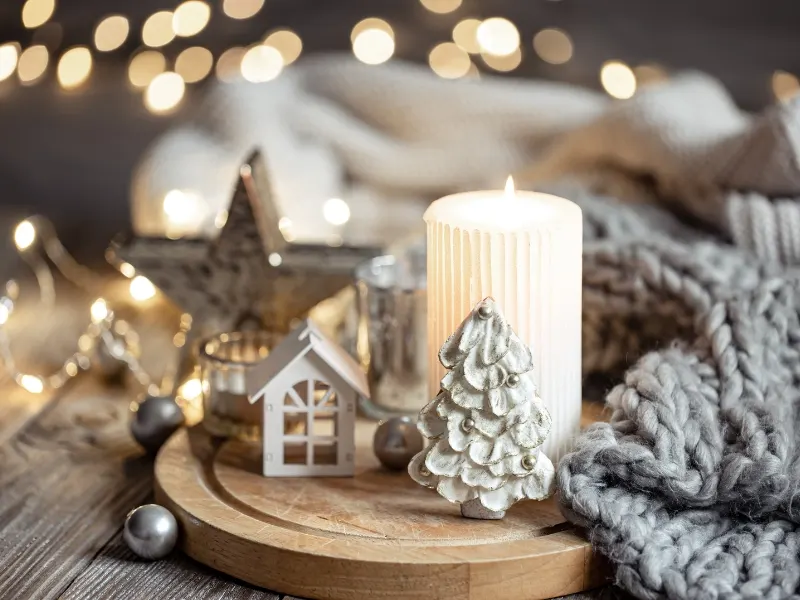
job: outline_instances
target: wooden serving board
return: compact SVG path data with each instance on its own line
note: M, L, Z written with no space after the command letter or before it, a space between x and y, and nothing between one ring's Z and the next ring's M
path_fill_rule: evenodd
M307 598L339 600L376 599L519 600L549 598L585 590L603 583L603 569L584 538L561 516L553 500L517 503L500 522L463 519L457 506L413 482L406 473L382 470L370 447L375 423L358 421L355 478L264 478L260 473L260 447L231 441L216 445L199 427L177 432L160 451L155 465L156 501L173 511L181 525L181 546L189 556L219 571L268 589Z

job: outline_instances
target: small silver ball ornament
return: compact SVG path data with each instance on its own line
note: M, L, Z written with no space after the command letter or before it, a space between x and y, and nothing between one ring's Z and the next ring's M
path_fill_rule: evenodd
M478 314L480 318L485 319L489 319L493 315L493 311L491 307L486 304L482 304L478 309Z
M414 420L406 416L393 417L380 423L376 430L373 440L373 450L376 456L383 466L392 470L405 470L413 457L423 449L423 438L417 428Z
M148 396L138 405L138 409L132 414L130 425L131 432L135 440L146 450L151 453L155 453L163 444L184 422L184 416L181 409L172 397L164 396Z
M471 432L474 428L475 424L474 420L470 418L467 418L462 421L460 426L463 432L467 433Z
M132 510L125 519L123 538L130 549L139 557L150 560L163 558L174 549L178 535L178 524L172 513L162 506L155 504L147 504Z
M516 387L520 382L520 376L517 374L510 374L507 379L507 385L511 387Z
M527 470L531 470L535 467L537 460L536 456L532 455L533 454L529 454L522 457L521 462L522 467Z

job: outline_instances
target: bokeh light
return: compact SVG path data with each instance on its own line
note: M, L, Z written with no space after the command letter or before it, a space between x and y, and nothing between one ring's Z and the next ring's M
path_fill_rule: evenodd
M150 50L145 50L135 55L130 62L128 70L128 77L130 82L134 87L141 88L148 86L155 77L166 70L166 60L164 56L161 52Z
M94 33L94 44L97 50L103 52L107 52L112 51L120 47L126 40L129 34L130 28L128 19L120 15L112 15L103 19L97 26Z
M533 41L533 46L535 51L542 60L548 63L556 65L564 64L572 58L573 52L573 45L569 36L563 30L552 28L542 30L535 35Z
M224 0L222 5L223 11L228 17L235 19L246 19L251 17L258 13L264 5L264 0Z
M22 22L25 27L30 29L38 27L47 22L52 16L55 10L55 0L27 0L23 6L22 11Z
M798 77L791 73L779 70L773 73L771 81L773 94L778 101L786 101L798 95L800 91L800 81L798 81Z
M18 61L17 70L18 78L22 83L29 84L36 82L45 72L47 68L49 60L49 55L45 46L41 45L35 45L27 48L20 56Z
M302 51L303 46L301 38L293 31L286 29L282 29L274 31L267 35L264 41L264 45L272 47L279 51L283 59L284 65L289 65L296 61Z
M377 65L386 62L392 57L395 47L393 35L383 29L369 28L358 33L353 41L353 52L357 59L366 64L371 65Z
M456 44L452 42L445 42L437 45L431 51L428 58L430 67L438 76L448 79L455 79L463 77L467 75L470 69L472 62L468 54Z
M14 231L13 238L14 238L14 242L18 250L25 250L32 245L36 238L36 232L35 228L31 222L26 219L18 224Z
M107 303L104 298L97 298L90 307L90 315L93 322L98 323L106 319L109 315L109 311Z
M163 202L163 210L168 219L175 224L184 224L193 221L202 203L200 198L196 193L175 189L169 191L165 196Z
M350 40L351 38L351 43L355 43L356 38L363 32L371 29L375 29L383 31L386 33L394 40L394 33L393 29L389 23L382 19L374 17L370 17L362 20L355 25L351 31Z
M78 339L78 349L83 352L87 352L91 350L93 343L91 339L87 334L82 334Z
M19 51L15 43L7 43L0 46L0 81L3 81L7 79L13 74L16 69L19 56Z
M218 229L222 229L225 225L227 221L228 215L228 211L223 209L217 212L214 219L214 226Z
M216 75L218 79L224 82L231 82L241 78L241 64L247 49L240 47L234 47L224 51L217 60L216 69Z
M135 276L131 281L129 287L130 294L133 299L139 301L145 301L154 297L157 291L151 281L143 276Z
M195 377L189 379L180 386L179 396L187 400L196 400L200 398L203 392L203 383L199 378Z
M512 54L520 47L520 35L518 30L512 22L504 18L498 17L493 17L483 21L478 27L476 34L477 40L482 52L496 56L507 56Z
M522 58L522 53L519 47L515 51L508 55L503 56L499 56L487 53L482 53L481 56L485 64L494 70L500 72L509 72L514 70L521 64Z
M283 68L283 58L280 52L272 46L256 45L247 50L241 61L241 72L244 79L250 82L257 83L266 82L275 79L281 72Z
M167 237L174 238L197 232L207 214L207 207L201 196L195 192L190 190L172 189L163 198L162 209L168 223L166 233Z
M211 8L204 0L187 0L181 4L176 8L172 17L172 27L174 32L177 36L186 37L194 36L202 31L207 25L210 19L211 13Z
M350 219L351 213L349 205L343 200L339 198L330 198L323 205L323 216L330 224L338 226L343 225Z
M619 99L627 99L632 97L636 93L637 84L635 75L629 66L619 61L608 61L601 67L600 78L603 87L610 96Z
M460 48L469 53L476 54L480 52L480 46L477 37L477 30L481 23L480 19L469 18L461 21L454 27L452 34L453 40Z
M145 105L152 113L161 114L169 112L176 108L183 98L185 91L185 83L182 77L178 74L174 72L165 72L158 75L150 82L145 93Z
M122 262L118 267L121 274L129 279L134 277L136 272L134 267L130 263Z
M161 47L171 42L175 36L172 23L173 19L173 13L169 11L159 11L150 16L145 22L142 28L142 40L145 45L152 47Z
M175 71L183 78L186 83L195 83L201 81L209 74L213 67L213 55L209 50L203 47L196 46L184 49L178 56L175 63Z
M421 4L427 9L432 12L440 14L444 14L452 12L456 10L461 6L462 0L420 0Z
M61 57L58 63L57 70L57 78L61 86L65 89L72 89L76 88L86 81L91 73L93 64L91 52L87 47L79 46L67 50Z
M44 391L44 384L41 378L28 374L24 374L19 377L18 383L27 391L34 394L38 394Z

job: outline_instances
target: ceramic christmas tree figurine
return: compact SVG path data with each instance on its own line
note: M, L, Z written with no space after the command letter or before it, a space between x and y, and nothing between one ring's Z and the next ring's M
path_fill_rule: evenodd
M409 466L409 475L420 484L434 489L447 500L461 504L462 516L471 518L500 519L512 504L523 499L541 500L549 496L553 489L554 466L540 448L551 428L551 417L537 394L529 373L533 368L531 351L515 334L493 300L488 298L478 304L440 350L439 359L448 372L441 381L441 391L419 414L418 428L428 440L427 447L413 458Z

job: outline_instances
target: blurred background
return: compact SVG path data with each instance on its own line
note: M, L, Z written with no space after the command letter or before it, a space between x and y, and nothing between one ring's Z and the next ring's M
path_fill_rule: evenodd
M38 212L52 219L67 246L83 259L100 258L111 235L130 226L130 184L132 171L148 145L172 125L191 115L212 81L265 81L282 76L296 60L323 53L347 53L374 67L399 59L421 63L444 78L499 76L517 78L541 78L581 85L620 98L631 97L643 83L667 77L676 70L699 69L719 78L742 107L755 110L776 99L796 94L800 64L796 39L800 5L789 1L762 3L707 0L700 2L641 2L634 0L405 0L187 0L76 0L6 0L0 4L0 189L2 225L8 232L21 217ZM483 36L475 35L483 22Z

